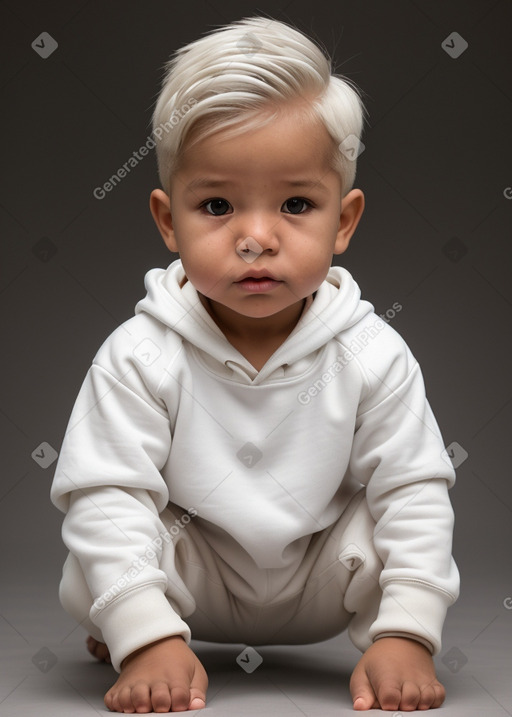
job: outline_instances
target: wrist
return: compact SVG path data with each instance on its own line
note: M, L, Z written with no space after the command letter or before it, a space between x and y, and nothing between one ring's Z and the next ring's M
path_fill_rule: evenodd
M184 638L180 635L173 635L158 640L143 646L131 653L125 658L120 665L121 669L125 668L132 660L141 654L146 652L165 642L181 640L181 641L185 642Z
M425 650L432 656L432 646L430 643L418 636L407 634L406 633L402 634L395 632L391 634L385 634L379 635L373 639L373 645L377 642L381 642L383 640L406 640L415 644L420 645L425 648Z

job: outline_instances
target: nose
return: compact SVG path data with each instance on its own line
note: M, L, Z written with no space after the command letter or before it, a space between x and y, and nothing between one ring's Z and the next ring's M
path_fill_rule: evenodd
M279 249L279 242L277 234L277 227L278 221L269 217L264 218L259 214L254 213L240 221L237 226L233 228L235 232L235 247L237 254L246 261L250 262L255 260L258 256L264 252L272 255L277 253Z

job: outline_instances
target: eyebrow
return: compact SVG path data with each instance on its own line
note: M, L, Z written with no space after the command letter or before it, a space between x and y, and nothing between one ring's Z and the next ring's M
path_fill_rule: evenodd
M188 190L193 191L194 189L209 188L213 188L230 184L233 184L228 180L216 180L205 177L201 177L193 180L189 183L187 185Z
M325 193L328 191L327 187L319 180L300 179L298 180L291 180L285 183L289 186L298 188L303 187L307 189L317 189Z
M229 180L218 180L206 177L201 177L194 179L187 185L187 190L192 191L204 188L215 188L232 184L234 183ZM320 180L304 179L298 179L282 182L288 186L295 188L316 189L325 193L329 191L327 188Z

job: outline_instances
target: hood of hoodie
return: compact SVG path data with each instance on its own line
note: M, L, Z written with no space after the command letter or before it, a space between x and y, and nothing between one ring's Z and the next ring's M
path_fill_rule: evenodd
M345 268L334 266L330 268L326 278L315 293L313 300L305 310L294 328L287 338L258 372L242 354L230 344L201 302L198 293L189 281L185 281L185 273L181 260L177 259L166 269L152 269L145 276L146 297L136 304L135 313L145 312L178 334L208 358L207 362L212 370L217 364L243 376L255 383L260 383L275 374L283 375L285 368L311 362L322 347L341 332L351 328L373 311L373 305L360 298L360 289L350 273Z

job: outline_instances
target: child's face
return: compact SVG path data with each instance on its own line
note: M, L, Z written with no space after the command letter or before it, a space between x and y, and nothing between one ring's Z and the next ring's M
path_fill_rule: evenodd
M343 201L340 177L329 165L331 139L322 124L311 122L293 112L286 112L264 127L227 139L220 133L202 140L185 151L180 167L172 179L169 200L160 189L153 192L151 202L152 212L169 249L179 252L187 277L197 290L211 301L246 317L261 318L286 314L319 287L328 272L333 255L344 252L363 210L364 200L360 190L352 190Z

